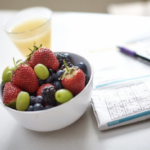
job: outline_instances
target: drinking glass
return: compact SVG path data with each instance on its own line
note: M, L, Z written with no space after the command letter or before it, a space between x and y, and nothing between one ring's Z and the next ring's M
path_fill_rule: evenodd
M41 43L43 47L51 48L51 26L52 14L52 10L48 8L44 7L30 7L32 8L27 8L23 10L22 10L5 22L3 26L4 31L5 31L12 41L20 51L23 55L25 57L30 53L29 48L32 49L34 44L38 47Z

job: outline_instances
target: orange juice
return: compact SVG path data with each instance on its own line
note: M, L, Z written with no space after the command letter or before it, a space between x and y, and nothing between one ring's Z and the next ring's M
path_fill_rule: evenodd
M33 49L34 42L36 46L39 46L41 43L43 47L51 48L51 21L46 19L37 18L37 19L28 20L21 23L12 28L11 33L13 33L13 35L10 35L11 38L14 43L24 56L27 56L30 52L29 48Z

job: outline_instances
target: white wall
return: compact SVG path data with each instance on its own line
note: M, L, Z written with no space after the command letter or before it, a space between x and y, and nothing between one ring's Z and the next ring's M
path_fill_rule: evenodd
M89 12L99 12L106 13L107 11L107 7L109 4L116 3L133 2L138 1L136 0L0 0L0 9L18 9L16 10L22 9L27 7L36 6L45 6L50 8L54 11L72 11Z

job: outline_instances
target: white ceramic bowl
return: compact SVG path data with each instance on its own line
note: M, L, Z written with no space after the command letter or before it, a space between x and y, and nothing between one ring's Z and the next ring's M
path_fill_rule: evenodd
M88 83L84 89L76 96L69 101L65 103L50 109L38 111L29 112L27 111L18 111L10 108L4 105L2 101L1 100L0 102L2 105L10 114L16 121L26 128L30 129L31 130L44 132L48 131L52 131L60 129L65 127L71 124L77 120L83 115L86 110L89 103L91 99L91 95L93 87L93 69L91 65L88 60L87 60L83 57L73 53L69 53L72 59L72 61L75 65L79 62L81 62L81 61L85 63L87 67L87 72L90 77L90 79ZM1 99L2 100L2 93L0 93ZM1 89L0 92L2 91Z

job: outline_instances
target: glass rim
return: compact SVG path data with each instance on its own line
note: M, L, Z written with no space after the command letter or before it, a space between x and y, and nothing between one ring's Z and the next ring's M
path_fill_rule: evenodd
M52 10L46 7L30 7L28 8L27 8L17 12L15 15L10 18L6 20L5 21L3 24L3 30L8 34L13 34L11 35L15 34L14 35L22 34L26 33L31 32L40 28L47 24L47 23L51 21L53 12L52 11ZM42 8L46 9L50 11L50 17L46 22L39 26L33 29L21 32L10 32L7 30L6 30L5 26L8 21L19 14L20 13L24 11L26 11L30 9L34 9L32 8Z

